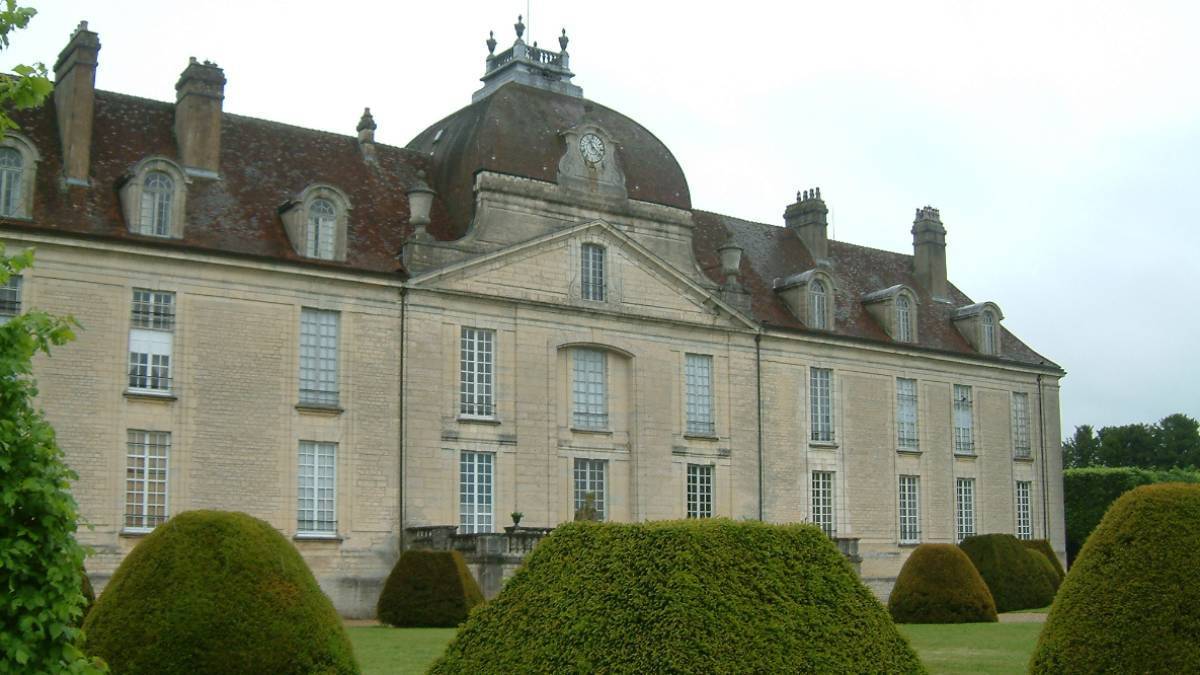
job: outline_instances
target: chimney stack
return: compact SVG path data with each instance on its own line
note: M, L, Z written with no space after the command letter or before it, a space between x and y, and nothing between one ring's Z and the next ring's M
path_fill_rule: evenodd
M67 184L85 186L89 185L90 151L94 115L95 79L100 44L97 33L89 31L87 21L81 21L64 49L60 52L54 67L55 78L54 97L60 141L62 149L64 178Z
M797 201L786 208L784 218L787 227L797 233L816 261L828 260L827 216L828 210L820 195L820 188L814 188L797 193Z
M182 164L191 174L215 178L219 175L223 94L226 81L222 69L212 62L206 61L201 63L193 56L176 85L177 95L174 130Z
M943 227L938 209L927 206L917 209L912 229L914 253L913 263L915 275L919 284L929 291L934 299L945 301L949 300L945 246L945 237L946 231Z

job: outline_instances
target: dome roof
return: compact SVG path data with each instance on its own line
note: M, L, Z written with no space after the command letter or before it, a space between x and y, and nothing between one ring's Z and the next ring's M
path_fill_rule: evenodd
M431 183L450 214L454 234L461 236L468 229L474 210L473 186L476 172L484 170L557 183L558 164L566 149L562 132L587 122L597 125L613 135L629 198L690 210L690 195L685 175L669 149L650 132L625 115L586 99L509 81L483 98L439 121L415 137L407 147L431 158Z

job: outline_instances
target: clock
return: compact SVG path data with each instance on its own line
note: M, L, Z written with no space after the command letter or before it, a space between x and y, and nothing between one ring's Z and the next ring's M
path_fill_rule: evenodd
M605 145L602 139L594 133L586 133L580 139L579 146L581 154L584 160L590 164L597 164L605 157Z

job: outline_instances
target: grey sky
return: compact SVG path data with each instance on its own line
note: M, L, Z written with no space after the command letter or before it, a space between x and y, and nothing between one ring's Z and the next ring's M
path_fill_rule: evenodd
M1200 418L1197 291L1200 236L1200 90L1198 86L1200 3L1035 2L669 3L564 0L532 3L529 39L551 47L566 26L575 77L586 96L637 119L670 146L687 174L695 207L776 224L798 188L821 186L837 239L907 253L914 207L939 206L946 225L950 279L976 300L994 300L1005 311L1005 326L1069 371L1061 393L1064 436L1078 424L1106 425L1155 420L1176 411ZM226 111L352 135L363 106L373 108L380 142L403 145L425 127L469 102L483 69L488 29L506 49L525 0L426 3L318 2L207 2L29 0L41 13L0 58L0 68L39 59L49 67L80 18L101 35L98 87L168 101L189 55L214 60L226 70Z

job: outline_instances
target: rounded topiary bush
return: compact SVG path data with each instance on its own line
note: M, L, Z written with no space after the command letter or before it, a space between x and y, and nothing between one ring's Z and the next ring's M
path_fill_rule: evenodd
M1055 553L1049 541L1045 539L1035 539L1031 540L1022 540L1021 543L1028 548L1041 552L1051 564L1055 571L1060 581L1065 578L1066 573L1058 557Z
M1032 557L1053 591L1056 593L1062 581L1053 565L1046 556L1039 551L1031 548L1026 548L1026 553Z
M888 608L894 620L899 623L957 623L998 621L994 601L988 587L971 561L961 549L951 544L922 544L912 552L902 568L889 598Z
M959 545L971 560L991 591L998 612L1046 607L1054 598L1054 590L1039 564L1017 538L1009 534L986 534L966 538Z
M1030 665L1033 673L1095 673L1099 672L1200 673L1200 569L1195 557L1200 547L1200 484L1158 484L1136 488L1118 499L1106 513L1075 559L1047 618Z
M199 673L358 673L358 669L341 620L293 545L269 524L243 513L215 511L183 512L155 529L126 556L85 621L85 653L105 659L115 673L130 675L142 673L195 675Z
M560 526L537 547L496 598L472 612L431 673L524 672L884 672L897 673L924 672L923 666L884 610L827 536L812 525L779 526L717 519L629 524L577 522Z
M483 602L482 593L458 551L437 551L411 550L403 553L390 573L377 603L377 616L380 621L394 626L413 627L453 627L465 620L471 608Z

